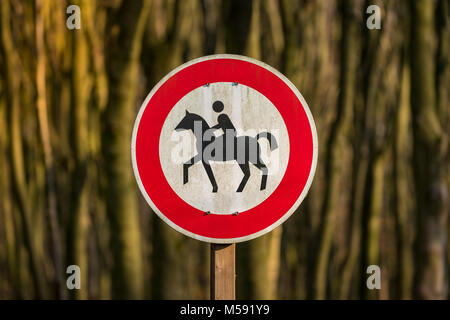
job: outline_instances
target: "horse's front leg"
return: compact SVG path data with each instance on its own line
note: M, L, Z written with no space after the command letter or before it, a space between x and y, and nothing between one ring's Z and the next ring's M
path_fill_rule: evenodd
M198 154L183 164L183 184L186 184L188 181L188 169L197 162L201 160L201 158L199 154Z
M213 188L212 192L215 193L217 192L218 188L212 169L209 163L205 161L202 161L204 167L210 181L213 187Z

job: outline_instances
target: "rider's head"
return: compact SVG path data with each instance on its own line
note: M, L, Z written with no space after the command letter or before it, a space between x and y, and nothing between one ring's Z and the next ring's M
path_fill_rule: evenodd
M224 108L224 107L223 103L220 101L215 101L212 106L214 111L217 112L222 112Z

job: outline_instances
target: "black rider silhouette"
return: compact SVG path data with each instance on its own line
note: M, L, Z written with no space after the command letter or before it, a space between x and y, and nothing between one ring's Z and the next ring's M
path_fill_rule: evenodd
M233 134L235 137L236 135L236 130L230 118L225 114L220 114L218 117L218 124L212 127L212 129L222 129L225 135ZM222 112L224 108L223 102L219 101L215 101L212 106L214 111L218 113Z
M211 127L210 135L211 135L210 139L212 143L215 139L215 137L212 133L221 128L223 132L223 142L224 142L222 146L223 148L222 152L225 153L227 152L227 146L233 150L234 146L236 146L236 130L231 120L227 114L223 113L218 116L218 121L217 125ZM212 106L213 110L217 113L221 113L224 109L224 104L220 101L215 101ZM212 156L215 157L215 150L212 150ZM206 139L209 139L208 135Z

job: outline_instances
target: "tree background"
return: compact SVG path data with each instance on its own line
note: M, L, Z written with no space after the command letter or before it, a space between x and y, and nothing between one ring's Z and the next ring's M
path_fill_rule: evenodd
M216 53L242 54L264 61L284 73L304 95L315 118L319 140L319 163L311 190L299 209L283 226L258 239L237 245L237 297L249 299L399 299L422 298L448 299L449 295L449 194L450 10L449 0L253 0L145 0L141 1L101 0L2 0L0 4L0 299L69 298L93 299L126 298L200 299L209 298L209 245L178 234L153 214L138 190L132 171L130 155L131 130L138 109L148 92L164 75L187 60ZM66 266L74 264L80 265L82 290L66 290ZM366 289L366 268L373 263L381 268L381 290ZM73 3L81 7L81 30L68 30L66 8ZM366 8L373 3L381 7L381 30L368 30Z

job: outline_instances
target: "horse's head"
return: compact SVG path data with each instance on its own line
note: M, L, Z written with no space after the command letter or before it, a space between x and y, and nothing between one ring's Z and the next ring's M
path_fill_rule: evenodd
M193 113L189 113L186 109L186 113L182 120L179 123L175 128L176 131L190 130L194 130L194 126L196 121L205 122L203 121L205 120L198 115Z

